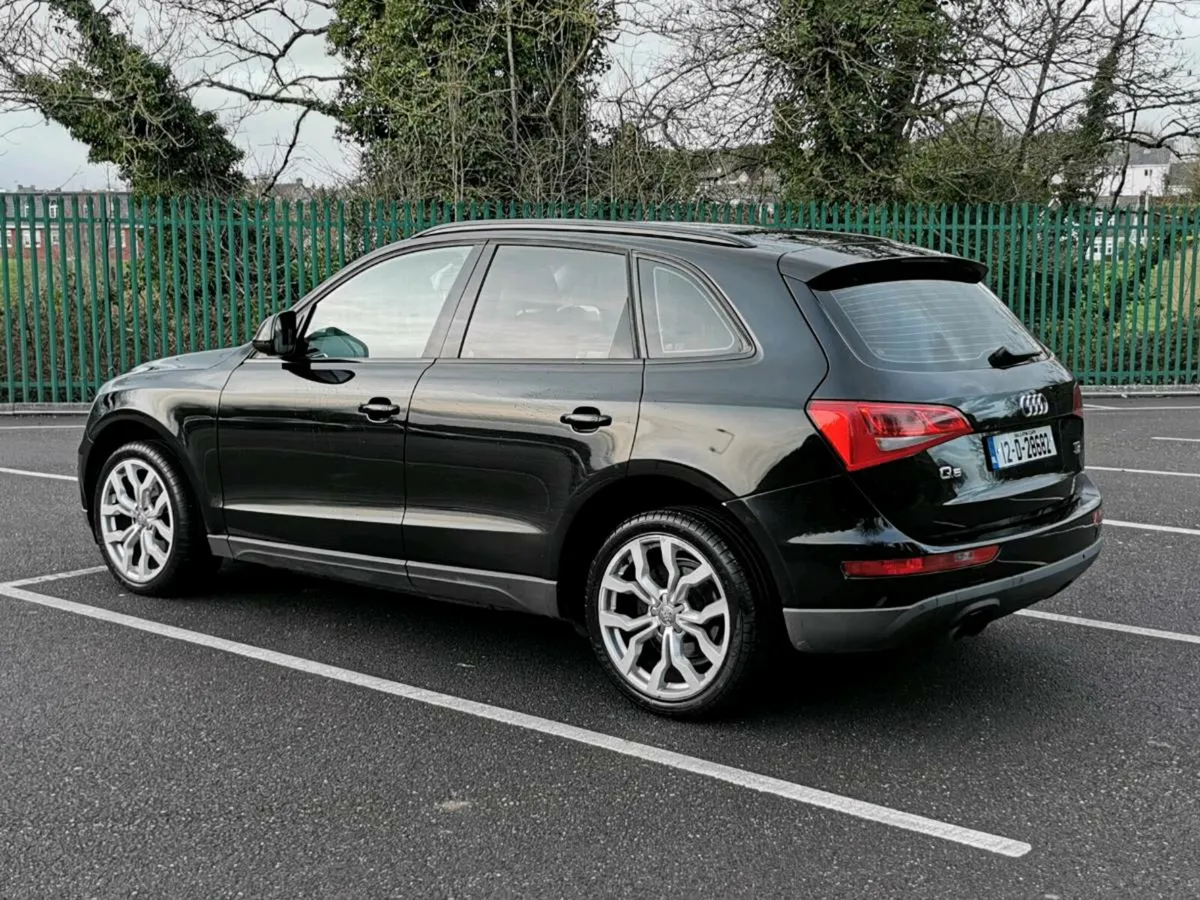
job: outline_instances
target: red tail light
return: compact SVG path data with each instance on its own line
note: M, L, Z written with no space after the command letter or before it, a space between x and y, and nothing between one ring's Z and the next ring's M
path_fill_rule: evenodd
M851 472L917 454L939 444L972 432L972 427L963 414L954 407L873 402L812 400L806 405L810 418Z
M846 561L841 566L847 576L856 578L889 577L934 573L973 567L991 563L999 554L1000 546L993 545L964 551L898 559Z
M1076 383L1073 394L1073 415L1082 417L1084 409L1083 404L1083 398L1080 385Z

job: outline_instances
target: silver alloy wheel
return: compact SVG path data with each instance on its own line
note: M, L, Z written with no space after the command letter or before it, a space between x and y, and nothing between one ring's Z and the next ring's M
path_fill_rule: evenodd
M699 694L716 678L728 653L731 625L729 606L724 588L714 568L703 552L682 538L661 533L641 534L621 546L608 562L600 588L598 617L603 643L610 658L625 680L641 693L656 700L683 700Z
M101 495L99 517L102 544L108 557L123 577L137 584L147 583L159 574L168 560L173 545L174 525L169 497L163 479L147 461L137 458L129 458L116 465L105 480Z

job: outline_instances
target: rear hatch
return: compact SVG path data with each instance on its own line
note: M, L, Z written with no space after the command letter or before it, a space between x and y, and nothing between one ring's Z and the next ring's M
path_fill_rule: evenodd
M829 375L809 402L808 413L848 468L851 479L893 525L917 541L961 545L1060 521L1074 508L1083 461L1082 401L1074 378L980 280L983 268L964 260L919 258L854 264L827 272L805 283L785 278L830 359Z

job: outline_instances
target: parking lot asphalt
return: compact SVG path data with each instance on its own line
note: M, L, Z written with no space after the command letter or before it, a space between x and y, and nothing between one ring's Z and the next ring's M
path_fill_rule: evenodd
M229 566L206 595L170 603L123 594L104 571L0 589L0 897L657 897L1188 898L1200 896L1200 583L1200 409L1196 400L1103 400L1087 412L1087 464L1104 492L1109 525L1102 557L1078 584L1034 610L1073 620L1011 616L974 638L923 654L796 660L774 671L768 689L731 720L700 724L673 723L636 711L610 688L584 641L561 623L442 604L253 567ZM83 524L73 477L79 418L0 418L0 584L96 567L101 559ZM970 844L955 828L1006 839L1010 855ZM887 812L914 814L945 828L910 829ZM831 810L812 789L851 805Z

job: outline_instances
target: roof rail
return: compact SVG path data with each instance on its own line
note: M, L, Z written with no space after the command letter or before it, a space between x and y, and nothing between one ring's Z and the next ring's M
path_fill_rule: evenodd
M595 219L576 219L530 218L526 219L508 219L474 220L441 224L420 231L415 236L438 235L485 230L547 230L588 232L682 240L733 247L754 247L754 242L728 231L719 223L694 223L647 221L619 221Z

